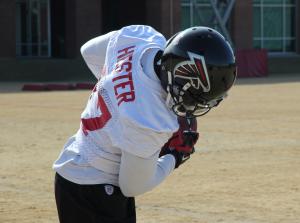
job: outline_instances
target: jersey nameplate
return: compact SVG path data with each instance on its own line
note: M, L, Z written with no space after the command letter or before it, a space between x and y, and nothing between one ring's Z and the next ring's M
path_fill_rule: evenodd
M114 91L116 98L118 102L119 107L121 103L126 102L134 101L135 99L135 95L133 82L132 77L132 60L135 46L130 46L125 48L118 51L117 62L115 69L114 69L117 75L117 76L112 79L112 80L114 84Z

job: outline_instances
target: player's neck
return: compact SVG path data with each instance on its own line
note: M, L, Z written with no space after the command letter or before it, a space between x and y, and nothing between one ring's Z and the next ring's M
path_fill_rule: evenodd
M164 51L160 50L156 53L154 60L154 70L159 79L161 80L161 57L163 52Z

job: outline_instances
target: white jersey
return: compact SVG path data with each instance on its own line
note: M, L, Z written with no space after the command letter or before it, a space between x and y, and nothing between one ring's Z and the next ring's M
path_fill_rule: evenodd
M154 72L151 76L145 74L140 63L143 53L150 48L156 48L163 49L166 42L165 38L151 27L137 25L126 27L112 34L107 47L105 63L99 82L97 83L81 116L81 124L77 134L70 138L57 161L55 162L53 167L60 175L73 182L81 184L94 184L109 183L118 186L118 177L122 150L143 158L151 156L157 152L178 128L177 117L165 104L166 94L162 87L158 78Z

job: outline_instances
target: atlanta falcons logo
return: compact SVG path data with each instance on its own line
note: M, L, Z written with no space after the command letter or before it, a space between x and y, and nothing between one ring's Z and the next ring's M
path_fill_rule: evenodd
M190 80L190 84L196 89L202 88L204 92L208 92L210 89L210 83L206 66L204 57L190 52L188 52L190 59L189 61L185 61L181 62L175 66L174 71L174 78L181 78L185 79Z

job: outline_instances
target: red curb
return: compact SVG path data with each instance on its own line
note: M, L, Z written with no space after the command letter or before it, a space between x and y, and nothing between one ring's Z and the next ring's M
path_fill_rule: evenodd
M22 88L23 91L54 91L73 90L77 90L75 89L81 90L79 89L86 90L91 90L94 88L95 84L96 83L86 83L82 82L84 83L78 83L74 84L68 83L40 83L24 84Z
M58 84L54 83L52 84L47 84L45 85L47 90L74 90L75 88L76 87L72 84L66 83L67 84L61 83Z
M22 91L44 91L48 89L46 87L45 84L24 84L22 88Z
M93 83L77 83L75 86L76 89L85 89L92 90L94 88L95 84Z

